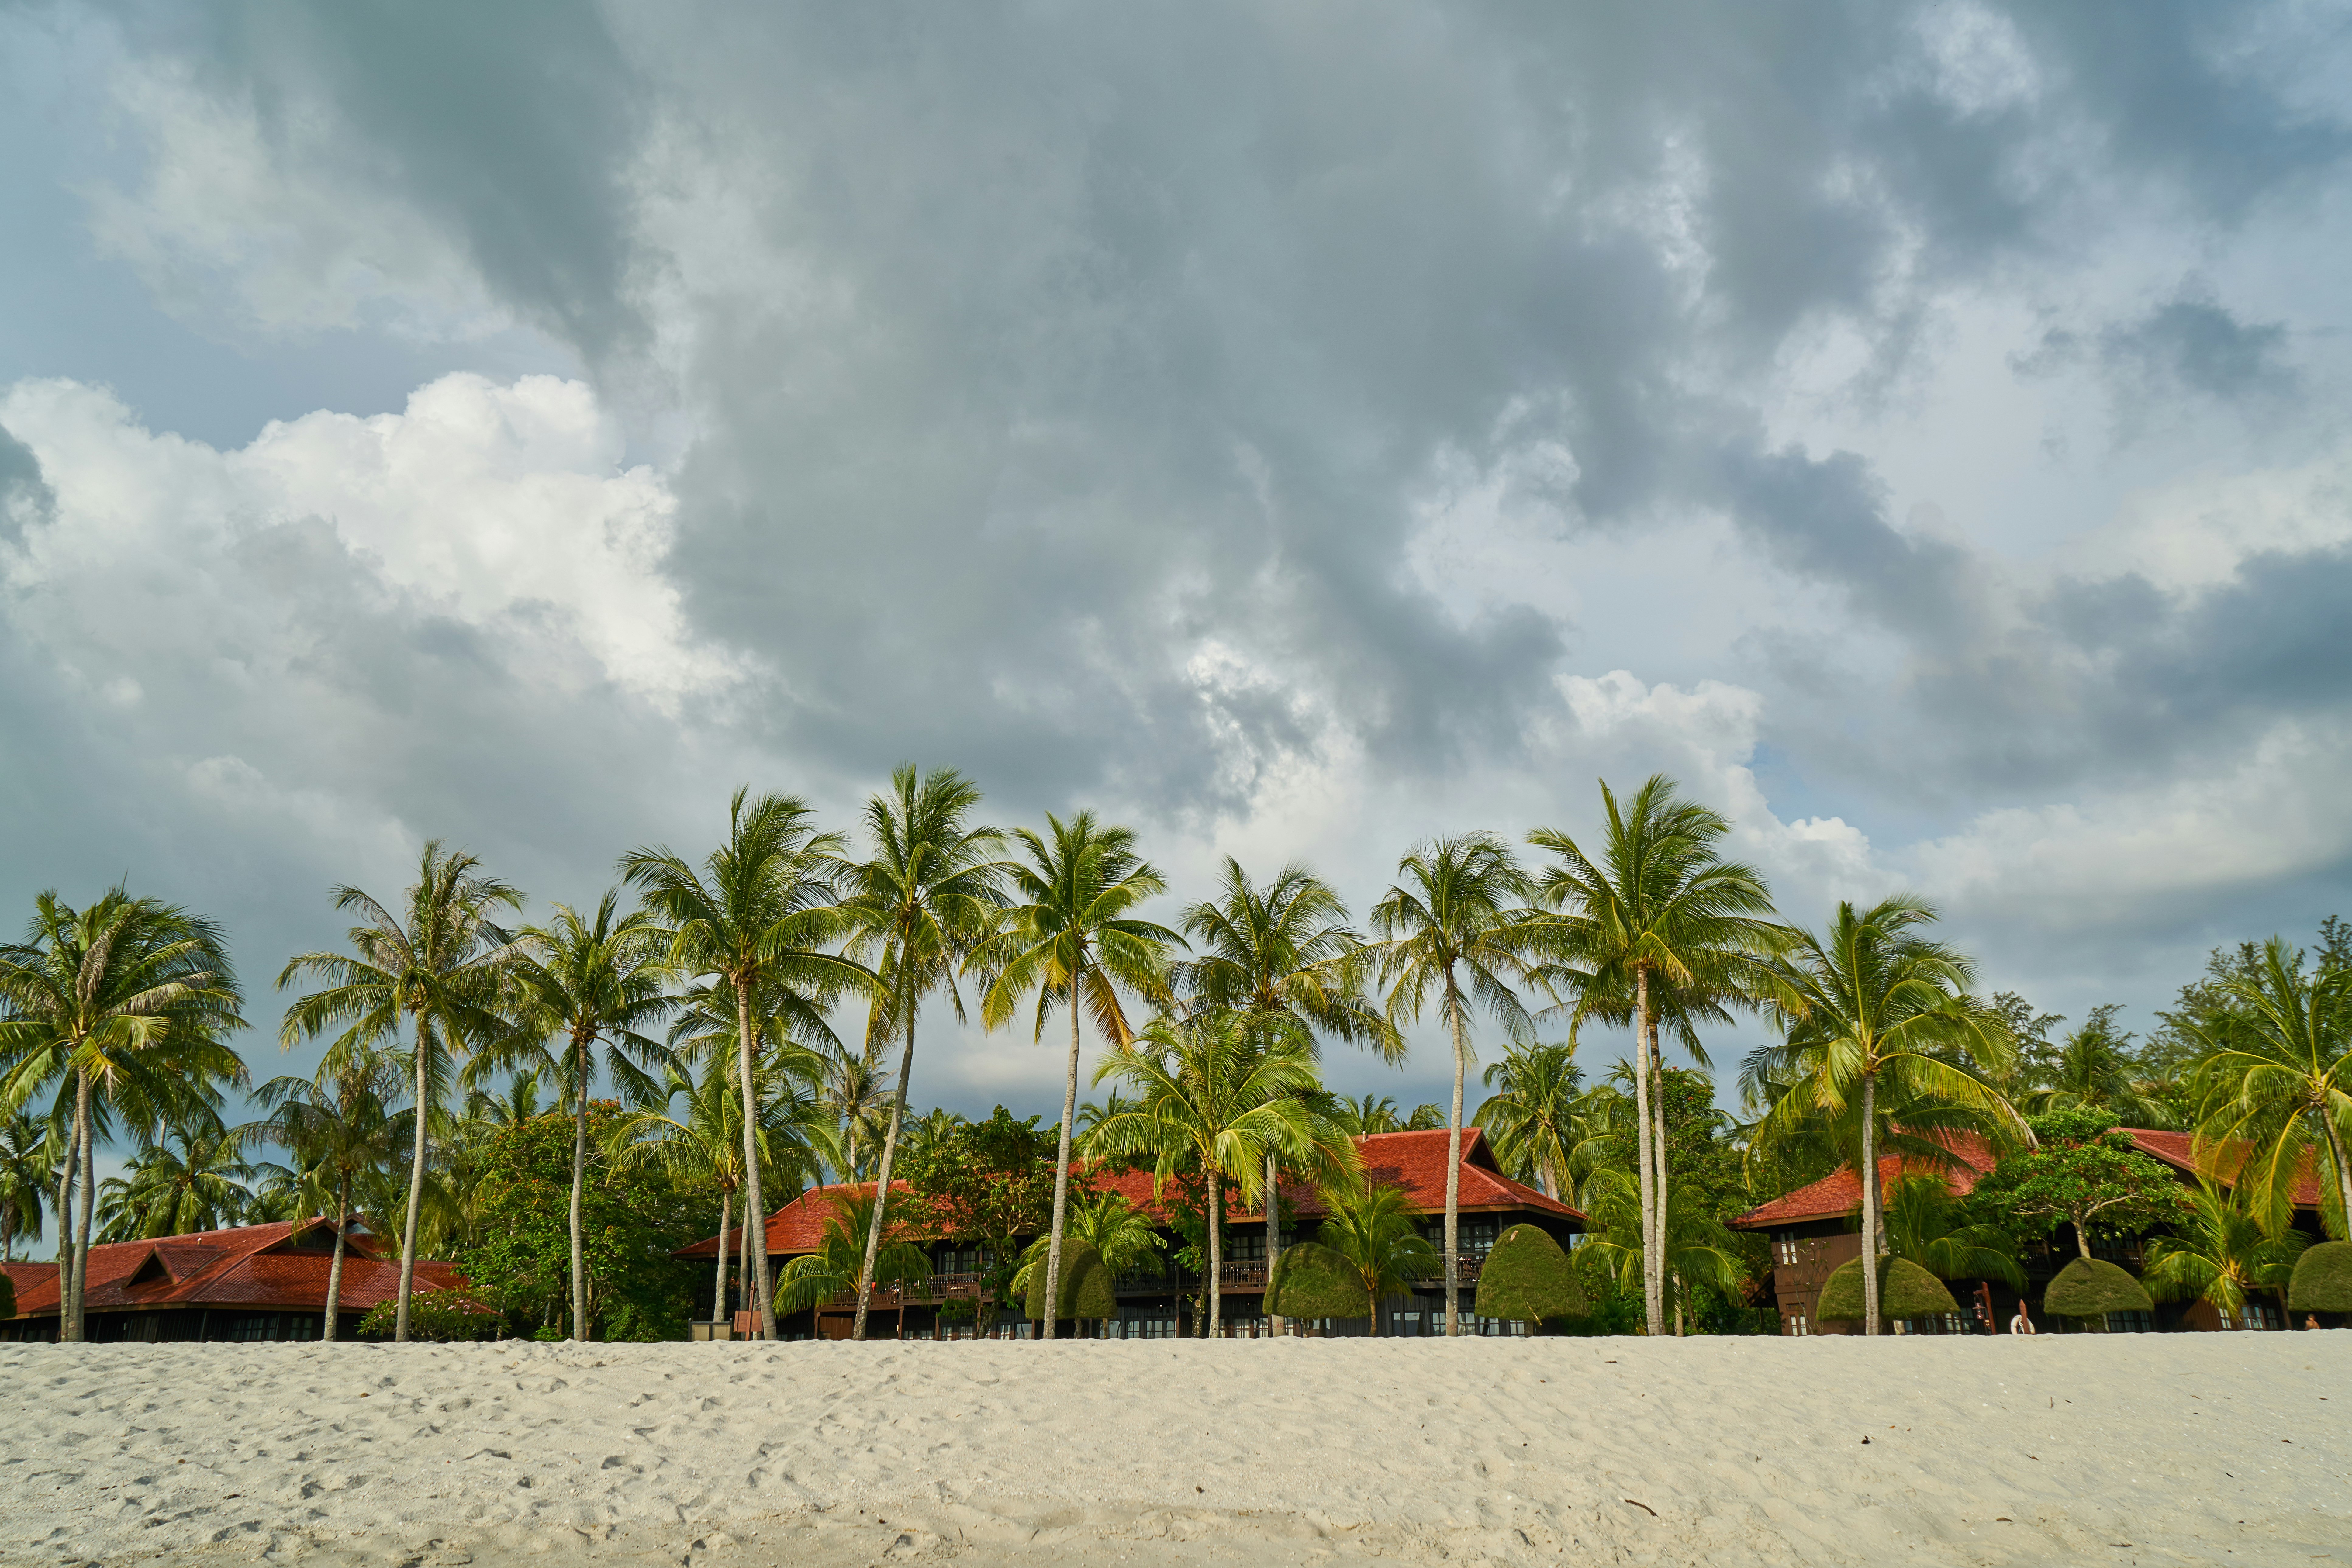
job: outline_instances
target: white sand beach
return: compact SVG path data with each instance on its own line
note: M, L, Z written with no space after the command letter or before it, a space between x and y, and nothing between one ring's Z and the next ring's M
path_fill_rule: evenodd
M0 1347L0 1552L12 1563L283 1562L324 1564L1045 1563L2352 1563L2352 1332L2001 1339L1470 1340L948 1344Z

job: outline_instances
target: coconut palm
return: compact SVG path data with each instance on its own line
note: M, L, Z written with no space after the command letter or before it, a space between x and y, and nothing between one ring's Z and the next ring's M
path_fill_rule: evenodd
M2150 1240L2140 1284L2158 1300L2201 1300L2213 1305L2225 1320L2242 1315L2248 1292L2260 1289L2278 1291L2281 1311L2286 1310L2285 1292L2297 1258L2309 1244L2308 1237L2290 1227L2267 1235L2256 1215L2220 1184L2207 1182L2187 1195L2191 1213L2186 1223L2175 1222L2171 1235Z
M894 1097L890 1074L875 1049L859 1052L838 1050L824 1055L820 1097L833 1117L843 1163L837 1169L843 1181L855 1182L866 1179L872 1161L884 1139Z
M1664 1066L1658 1038L1661 1021L1672 1022L1684 1047L1706 1065L1695 1025L1728 1019L1731 1007L1752 1007L1774 990L1767 959L1787 944L1762 877L1750 867L1721 858L1717 849L1729 826L1717 812L1678 797L1674 781L1662 774L1650 777L1622 804L1604 782L1601 789L1608 823L1596 858L1557 829L1538 829L1528 841L1557 858L1538 880L1538 898L1556 917L1544 934L1561 979L1576 986L1575 1017L1633 1025L1635 1040L1636 1163L1645 1243L1643 1285L1649 1333L1664 1332L1664 1257L1656 1239L1667 1202L1664 1119L1656 1079Z
M1995 1138L2025 1137L2021 1119L1983 1073L2004 1068L2013 1046L1999 1015L1966 995L1973 967L1959 952L1920 933L1937 916L1918 899L1896 894L1861 912L1843 901L1824 934L1800 932L1778 970L1786 994L1786 1037L1775 1058L1786 1072L1787 1090L1753 1129L1759 1145L1811 1132L1819 1122L1850 1121L1855 1129L1863 1204L1863 1258L1874 1260L1885 1251L1879 1145L1882 1110L1916 1131L1932 1116L1974 1123ZM1880 1332L1879 1269L1864 1268L1865 1334Z
M1481 1080L1495 1091L1479 1108L1478 1119L1500 1161L1516 1174L1533 1170L1546 1195L1557 1199L1572 1185L1571 1167L1577 1150L1586 1142L1582 1073L1573 1061L1574 1045L1572 1041L1561 1044L1526 1044L1510 1047L1502 1060L1486 1068Z
M2171 1126L2170 1114L2159 1099L2147 1094L2141 1088L2138 1065L2129 1051L2130 1034L2115 1027L2116 1004L2095 1007L2083 1027L2069 1033L2028 1078L2036 1085L2016 1098L2021 1110L2036 1114L2074 1106L2112 1111L2127 1126L2156 1127Z
M1166 1244L1151 1216L1129 1203L1121 1194L1108 1191L1073 1205L1066 1239L1087 1243L1094 1248L1108 1272L1115 1280L1165 1250ZM1047 1263L1050 1237L1039 1237L1024 1253L1021 1265L1009 1285L1015 1298L1026 1298L1035 1270L1043 1268Z
M1392 1097L1367 1094L1353 1100L1338 1101L1336 1119L1348 1132L1356 1137L1405 1131L1397 1104Z
M520 952L493 916L522 907L520 890L485 873L476 857L430 839L422 848L417 880L405 890L404 919L356 887L336 888L335 908L362 917L347 932L348 952L313 952L290 958L278 979L281 991L303 974L323 980L322 988L299 996L284 1016L280 1040L287 1046L334 1031L328 1056L339 1061L399 1042L405 1019L413 1138L394 1327L395 1342L407 1340L419 1221L426 1183L428 1135L447 1088L457 1053L499 1047L512 1036L508 981Z
M280 1077L260 1086L254 1097L268 1113L257 1128L257 1135L287 1150L293 1163L284 1173L297 1222L322 1209L333 1215L335 1233L322 1328L323 1342L336 1339L347 1233L354 1212L353 1198L373 1174L395 1163L400 1147L400 1121L391 1109L403 1092L399 1065L384 1054L352 1053L321 1065L316 1078Z
M1915 1172L1899 1177L1886 1188L1885 1229L1889 1254L1918 1265L1942 1279L1999 1279L2021 1291L2025 1283L2014 1239L1999 1226L1973 1222L1942 1175L1930 1172Z
M608 1133L607 1154L620 1167L660 1166L679 1186L709 1184L720 1195L713 1321L727 1320L727 1274L735 1197L748 1188L741 1097L730 1052L722 1049L701 1052L703 1067L698 1076L675 1058L664 1064L662 1082L646 1105L623 1113ZM793 1072L792 1052L771 1052L754 1063L755 1094L760 1121L748 1145L756 1149L768 1183L797 1188L814 1181L826 1161L837 1159L829 1116L804 1079Z
M728 841L708 857L700 872L666 847L634 849L621 863L626 880L641 888L646 906L669 929L671 963L678 969L706 976L734 994L738 1084L755 1090L755 997L767 994L772 1005L793 1016L814 1010L821 1020L824 1005L845 989L870 984L871 975L855 962L824 951L844 930L832 880L840 843L836 836L814 830L808 804L795 796L768 795L753 801L740 788L730 801ZM760 1335L772 1340L775 1331L764 1226L757 1222L766 1212L754 1131L757 1117L744 1118L747 1214Z
M1092 1016L1097 1031L1116 1048L1133 1039L1121 995L1159 1003L1171 995L1162 955L1182 939L1166 927L1135 918L1135 909L1166 890L1161 873L1138 855L1130 829L1100 824L1091 812L1080 812L1066 823L1049 815L1045 837L1024 828L1016 836L1024 858L1007 868L1013 896L994 933L974 955L971 964L989 977L982 999L982 1022L992 1029L1011 1021L1024 997L1035 994L1032 1037L1040 1040L1055 1008L1067 1012L1070 1037L1051 1220L1045 1300L1059 1301L1069 1166L1078 1086L1082 1011ZM1049 1317L1042 1332L1050 1341L1056 1326Z
M520 931L513 973L519 1028L509 1045L477 1056L467 1071L529 1064L534 1078L542 1070L572 1104L574 1131L569 1217L572 1338L584 1342L590 1336L583 1213L588 1153L589 1097L600 1068L628 1099L642 1099L657 1086L654 1073L667 1064L665 1046L644 1032L677 1006L667 987L667 936L644 910L620 914L618 890L609 890L590 917L557 903L552 921Z
M0 949L0 1063L8 1069L0 1107L20 1109L42 1084L69 1083L74 1100L66 1168L80 1187L78 1222L59 1207L60 1244L70 1238L70 1255L60 1261L60 1338L80 1341L95 1184L96 1100L134 1111L133 1123L144 1123L165 1111L217 1104L216 1082L244 1083L245 1067L222 1037L244 1026L239 992L219 928L201 916L117 889L79 910L44 891L24 941Z
M2332 1235L2345 1237L2352 1213L2352 969L2329 965L2307 974L2302 952L2273 937L2244 969L2221 985L2235 1024L2189 1025L2208 1051L2194 1079L2200 1107L2196 1142L2203 1163L2237 1185L2268 1234L2282 1235L2290 1222L2297 1181L2316 1175L2322 1186L2322 1209Z
M152 1238L223 1228L243 1223L255 1196L248 1184L260 1172L245 1155L253 1129L226 1127L208 1110L185 1112L153 1129L142 1130L139 1145L121 1177L110 1178L100 1186L99 1239L108 1241Z
M1435 840L1409 853L1399 861L1399 879L1373 909L1372 924L1382 939L1379 951L1381 977L1390 986L1385 1013L1393 1026L1418 1020L1433 994L1449 1035L1454 1066L1444 1234L1447 1333L1459 1334L1459 1188L1465 1082L1472 1056L1468 1024L1473 1006L1483 1006L1516 1034L1529 1021L1514 984L1529 978L1536 920L1524 906L1532 886L1507 847L1488 834L1474 833Z
M967 1124L967 1119L953 1110L935 1107L932 1110L908 1122L902 1131L902 1143L908 1158L929 1161L948 1146L959 1129Z
M978 787L951 768L923 774L908 764L894 772L889 794L869 798L865 814L874 854L847 873L852 891L842 906L854 930L847 952L871 961L879 983L868 1030L869 1053L886 1033L896 1032L904 1042L881 1140L875 1209L866 1251L869 1260L879 1253L913 1064L917 1021L922 1004L932 993L944 992L959 1022L966 1017L956 973L991 929L1003 905L1003 830L971 823L982 797ZM852 1338L864 1340L872 1285L870 1266L862 1272Z
M0 1260L14 1261L14 1245L18 1237L36 1241L42 1236L47 1195L58 1181L63 1159L63 1142L49 1121L19 1110L0 1118Z
M1402 1035L1365 994L1363 984L1372 954L1349 922L1346 906L1338 894L1304 867L1286 864L1264 889L1254 886L1237 860L1227 857L1218 894L1185 909L1181 927L1200 956L1173 965L1171 978L1200 1006L1232 1009L1249 1028L1294 1035L1315 1056L1324 1036L1372 1048L1391 1064L1402 1063L1405 1048ZM1279 1169L1271 1151L1264 1180L1266 1265L1269 1279L1280 1251Z
M1578 1252L1614 1278L1620 1289L1631 1289L1654 1254L1659 1261L1660 1298L1671 1332L1680 1337L1685 1331L1685 1309L1694 1288L1706 1286L1727 1295L1738 1291L1743 1275L1734 1239L1721 1223L1701 1210L1684 1192L1668 1194L1664 1224L1654 1239L1645 1237L1637 1186L1618 1172L1614 1179L1598 1184L1591 1203L1591 1238Z
M1259 1195L1267 1154L1297 1168L1328 1167L1337 1174L1354 1152L1298 1094L1318 1087L1313 1059L1294 1034L1256 1029L1241 1012L1217 1009L1156 1020L1125 1049L1109 1054L1097 1068L1096 1081L1117 1078L1138 1090L1138 1109L1107 1119L1087 1142L1087 1152L1093 1158L1149 1157L1154 1161L1155 1191L1178 1172L1198 1171L1206 1181L1208 1250L1206 1335L1222 1333L1222 1197L1229 1184L1248 1202Z
M779 1306L785 1314L809 1309L857 1289L866 1263L866 1239L871 1229L875 1197L869 1193L835 1192L831 1198L833 1212L823 1229L817 1251L790 1259L779 1281ZM872 1282L887 1286L919 1284L929 1279L932 1270L928 1257L915 1241L891 1236L886 1228L885 1239L873 1259ZM903 1296L899 1314L903 1329Z
M517 1125L548 1112L541 1099L541 1072L540 1068L529 1068L512 1074L502 1090L495 1092L477 1085L469 1087L459 1119L464 1121L495 1129Z
M1389 1296L1403 1290L1441 1266L1439 1255L1419 1230L1420 1212L1401 1186L1339 1183L1323 1189L1323 1198L1330 1215L1319 1228L1318 1240L1345 1259L1364 1289L1372 1335L1381 1334L1381 1302Z

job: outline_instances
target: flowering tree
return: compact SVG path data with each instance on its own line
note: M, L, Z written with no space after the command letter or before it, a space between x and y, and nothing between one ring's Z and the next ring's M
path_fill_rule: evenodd
M2110 1112L2076 1106L2027 1119L2038 1146L2006 1158L1975 1188L1974 1202L2021 1236L2047 1236L2062 1223L2073 1225L2081 1257L2091 1257L2089 1235L2093 1226L2117 1234L2136 1234L2156 1226L2191 1219L2194 1214L2171 1168L2138 1152Z

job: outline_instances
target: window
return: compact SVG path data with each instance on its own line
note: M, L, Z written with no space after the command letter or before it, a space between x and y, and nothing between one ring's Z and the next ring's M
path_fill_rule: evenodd
M1810 1331L1806 1315L1801 1313L1790 1315L1787 1320L1787 1331L1790 1335L1801 1337L1809 1334Z
M1794 1231L1785 1231L1778 1234L1775 1239L1776 1258L1780 1264L1792 1266L1798 1261L1797 1240Z
M2108 1332L2130 1332L2142 1333L2153 1331L2154 1326L2152 1313L2137 1310L2110 1311L2106 1316Z

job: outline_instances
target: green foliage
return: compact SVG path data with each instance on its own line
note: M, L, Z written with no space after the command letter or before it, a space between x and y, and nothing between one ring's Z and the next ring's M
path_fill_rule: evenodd
M1118 1192L1108 1191L1070 1205L1066 1216L1066 1240L1081 1241L1092 1247L1113 1280L1136 1271L1165 1249L1166 1244L1151 1216L1133 1205ZM1039 1234L1028 1247L1012 1283L1013 1294L1028 1300L1043 1288L1039 1284L1048 1256L1050 1235ZM1066 1250L1064 1268L1069 1267Z
M1954 1197L1942 1176L1924 1172L1901 1177L1888 1187L1885 1226L1889 1252L1918 1265L1942 1279L1999 1279L2017 1289L2023 1289L2024 1279L2013 1237L1998 1226L1971 1221L1969 1206Z
M14 1281L4 1272L0 1272L0 1321L15 1317L16 1311Z
M1883 1318L1892 1321L1954 1312L1959 1309L1948 1288L1932 1272L1902 1258L1887 1257L1880 1258L1880 1304ZM1814 1315L1822 1321L1861 1321L1866 1312L1861 1259L1856 1258L1833 1270L1822 1291Z
M1570 1256L1577 1269L1580 1288L1588 1304L1586 1313L1546 1321L1548 1331L1572 1337L1633 1336L1642 1332L1644 1308L1638 1289L1627 1289L1613 1270L1589 1266L1580 1250Z
M2248 1290L2285 1287L2308 1238L2291 1229L2274 1237L2264 1235L2256 1217L2223 1189L2209 1184L2189 1195L2194 1217L2176 1226L2176 1234L2150 1243L2143 1284L2156 1300L2204 1300L2228 1314L2241 1311Z
M444 1289L419 1289L412 1295L409 1325L410 1339L440 1342L474 1341L496 1337L505 1325L504 1314L468 1289L454 1288ZM377 1303L361 1320L358 1331L366 1338L387 1338L394 1333L397 1314L397 1302L390 1300Z
M1445 1106L1434 1103L1425 1103L1414 1108L1405 1124L1405 1131L1426 1131L1444 1130L1449 1127L1448 1111Z
M1362 1318L1370 1314L1367 1294L1357 1270L1347 1258L1319 1243L1301 1242L1282 1249L1265 1296L1265 1310L1271 1315L1297 1319Z
M2352 1242L2330 1241L2309 1247L2296 1262L2287 1290L2288 1305L2292 1310L2352 1314Z
M608 1145L618 1111L608 1102L595 1102L589 1112L592 1157L583 1194L583 1227L591 1326L601 1337L618 1340L684 1339L704 1269L669 1258L669 1252L704 1235L709 1195L678 1188L662 1164L635 1161L617 1168L597 1152ZM484 1151L480 1239L457 1259L481 1298L510 1314L517 1325L567 1322L571 1283L569 1213L573 1131L570 1117L553 1113L506 1125L490 1137Z
M1118 1315L1109 1271L1094 1247L1084 1240L1066 1235L1062 1254L1056 1320L1106 1320ZM1042 1265L1030 1270L1025 1300L1026 1316L1034 1321L1045 1318L1045 1269Z
M1405 1289L1412 1281L1442 1275L1442 1257L1419 1230L1419 1212L1400 1186L1383 1185L1366 1188L1350 1185L1326 1189L1323 1195L1332 1214L1318 1231L1321 1246L1342 1258L1354 1272L1359 1300L1373 1303ZM1373 1312L1372 1332L1381 1331L1376 1309ZM1330 1315L1301 1312L1301 1316Z
M832 1207L815 1252L791 1258L780 1277L776 1305L779 1315L803 1310L856 1289L876 1207L874 1194L836 1190L828 1197ZM903 1220L887 1220L875 1262L873 1280L877 1289L928 1280L932 1272L928 1255L908 1237Z
M2137 1152L2126 1136L2116 1131L2116 1120L2112 1112L2074 1106L2028 1119L2039 1146L2004 1157L1972 1193L1971 1204L2021 1236L2047 1236L2063 1224L2074 1225L2083 1251L2093 1228L2126 1236L2194 1216L2172 1169Z
M2103 1319L2107 1313L2120 1311L2153 1311L2153 1303L2147 1290L2126 1270L2113 1263L2092 1258L2076 1258L2065 1266L2045 1289L2043 1310L2055 1315L2085 1319Z
M1567 1253L1555 1239L1536 1225L1521 1224L1509 1226L1497 1240L1485 1259L1477 1284L1475 1310L1480 1317L1530 1321L1584 1315L1589 1309Z
M909 1234L932 1234L958 1243L978 1242L989 1255L984 1291L992 1306L1010 1301L1006 1293L1015 1269L1018 1237L1045 1230L1052 1213L1055 1134L1038 1128L1038 1118L1015 1119L1000 1104L985 1121L962 1123L903 1152L898 1172L911 1190L901 1211ZM1072 1204L1091 1200L1093 1186L1083 1171L1072 1173Z

